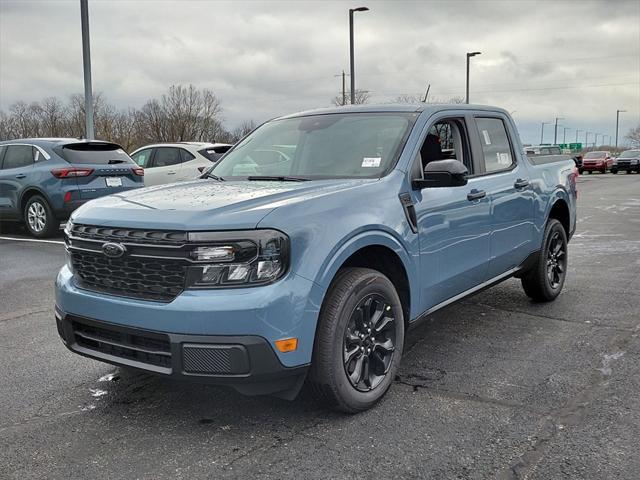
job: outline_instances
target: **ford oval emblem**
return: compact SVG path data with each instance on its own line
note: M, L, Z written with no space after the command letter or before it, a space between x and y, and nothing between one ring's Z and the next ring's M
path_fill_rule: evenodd
M115 258L120 257L125 253L126 249L122 244L109 242L102 245L102 250L105 255L109 257Z

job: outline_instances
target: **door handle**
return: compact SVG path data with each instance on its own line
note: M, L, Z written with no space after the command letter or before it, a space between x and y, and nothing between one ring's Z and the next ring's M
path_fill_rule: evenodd
M478 200L483 198L486 196L486 192L483 190L472 189L467 195L467 199L470 201Z
M524 188L528 187L530 184L528 180L526 179L517 179L515 183L514 182L514 187L517 189Z
M24 174L19 174L15 176L15 178L20 179L22 179L26 177L26 175Z
M169 175L174 175L177 173L174 171L170 171L166 173Z

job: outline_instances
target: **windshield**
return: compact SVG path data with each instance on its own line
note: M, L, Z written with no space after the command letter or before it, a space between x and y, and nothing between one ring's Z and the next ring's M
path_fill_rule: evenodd
M640 158L640 150L629 150L631 151L626 151L622 152L619 156L619 158Z
M602 151L593 151L595 152L590 152L585 155L584 158L587 159L602 158L606 156L606 152Z
M247 137L231 151L213 168L212 173L220 177L255 177L268 176L272 177L293 176L306 179L327 178L375 178L386 174L395 164L417 114L392 112L388 113L348 113L317 115L277 120L264 124Z

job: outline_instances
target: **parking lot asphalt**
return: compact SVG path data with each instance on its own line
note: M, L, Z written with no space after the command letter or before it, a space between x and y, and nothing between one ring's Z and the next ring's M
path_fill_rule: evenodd
M637 449L640 427L640 175L592 175L579 177L579 223L569 249L569 274L562 295L552 304L532 304L523 293L518 280L510 280L439 312L410 333L400 373L385 399L373 410L352 417L326 412L305 396L292 402L266 397L245 397L224 388L175 383L143 374L127 371L69 353L58 338L53 315L53 278L65 259L61 243L28 242L19 228L1 231L0 245L0 478L23 479L62 478L465 478L483 479L638 478L640 461Z

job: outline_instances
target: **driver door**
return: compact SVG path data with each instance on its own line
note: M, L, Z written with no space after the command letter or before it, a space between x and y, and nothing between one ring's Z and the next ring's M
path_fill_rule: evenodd
M412 169L413 175L421 174L427 162L452 158L461 161L469 171L468 183L464 186L437 188L427 188L412 191L420 248L421 310L426 311L486 281L490 256L491 210L489 197L486 193L487 180L479 176L474 176L474 165L468 125L473 123L463 116L438 118L423 131L423 144Z

